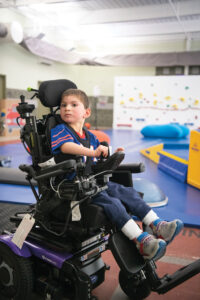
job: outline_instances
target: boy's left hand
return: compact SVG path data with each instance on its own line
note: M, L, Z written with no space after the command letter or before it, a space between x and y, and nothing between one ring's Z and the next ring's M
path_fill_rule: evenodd
M116 149L115 152L120 152L120 151L124 152L125 149L122 147L120 147Z

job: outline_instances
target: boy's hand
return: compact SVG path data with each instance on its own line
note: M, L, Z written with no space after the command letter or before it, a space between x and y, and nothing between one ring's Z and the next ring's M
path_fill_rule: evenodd
M99 145L97 149L94 150L94 155L95 157L99 157L99 156L103 155L103 157L107 157L108 155L108 147L101 145Z
M124 152L125 149L122 147L120 147L116 149L115 152L120 152L120 151Z

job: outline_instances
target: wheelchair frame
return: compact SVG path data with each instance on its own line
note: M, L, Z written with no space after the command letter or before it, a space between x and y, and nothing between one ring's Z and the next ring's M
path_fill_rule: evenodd
M40 183L52 177L64 174L68 170L76 170L79 179L76 183L76 187L81 193L83 202L94 193L106 188L106 184L113 170L108 169L103 171L100 187L97 183L95 176L83 177L84 165L80 159L65 161L56 165L48 167L42 170L38 168L38 164L52 157L50 152L44 156L45 139L42 125L47 121L48 115L39 121L31 114L34 109L34 105L25 102L25 97L21 96L21 102L17 108L21 118L26 119L26 124L21 130L21 139L26 149L32 156L34 163L30 166L21 164L20 169L28 174L26 178L29 182L37 202L36 208L31 206L28 213L36 215L36 223L20 250L12 241L15 229L11 232L3 232L0 238L0 291L6 299L24 300L28 299L32 291L40 294L46 299L61 300L63 296L67 296L72 300L87 300L96 299L92 294L92 290L105 281L105 271L110 268L103 262L101 254L109 248L120 268L119 282L122 289L130 299L145 299L152 291L163 294L200 272L200 259L180 269L173 274L159 278L156 272L156 265L154 261L144 261L134 243L130 241L110 223L100 219L99 227L90 227L87 223L86 228L79 228L79 230L67 221L64 230L57 234L41 223L46 220L37 211L37 205L41 203L41 198L37 193L31 179L38 181L40 194L42 188ZM144 171L143 164L129 164L116 167L121 159L116 155L115 159L117 162L114 168L119 172L128 172L129 179L132 173ZM16 215L10 219L17 225L21 222L22 216ZM92 213L96 210L95 206L88 204ZM75 229L77 236L73 241L72 234ZM66 228L71 226L71 230L66 235ZM15 279L17 270L19 279ZM14 286L16 292L11 292ZM51 115L55 114L51 108ZM61 227L59 222L56 226Z

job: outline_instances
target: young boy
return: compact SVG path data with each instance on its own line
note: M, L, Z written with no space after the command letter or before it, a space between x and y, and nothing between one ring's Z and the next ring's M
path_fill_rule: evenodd
M125 187L117 183L109 182L107 190L101 192L92 198L92 202L97 205L103 207L106 215L127 237L135 243L141 255L146 259L157 259L164 255L166 249L166 245L171 242L176 235L180 232L183 227L182 221L176 220L169 222L161 220L153 210L147 205L136 191L131 187ZM87 96L83 91L76 89L69 89L62 94L60 108L60 116L63 122L51 130L51 144L53 153L58 154L79 155L84 156L87 160L86 165L90 163L102 155L105 157L108 155L108 148L100 144L97 138L90 132L83 129L85 119L89 117L91 113L89 106L89 101ZM138 217L144 224L151 227L153 235L147 233L142 231L128 213L125 207L134 215ZM115 151L123 151L123 148L119 148Z

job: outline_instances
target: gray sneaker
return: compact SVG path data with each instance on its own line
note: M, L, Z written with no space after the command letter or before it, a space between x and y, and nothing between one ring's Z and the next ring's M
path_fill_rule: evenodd
M136 239L134 239L134 241L138 250L145 260L156 260L160 258L165 254L166 248L166 242L162 239L158 239L151 235L146 232L144 232Z
M152 222L150 226L152 230L154 235L159 238L165 240L168 245L172 240L173 240L176 235L178 235L183 228L184 226L182 221L177 219L173 221L169 222L164 221L160 219L155 220L157 221Z

